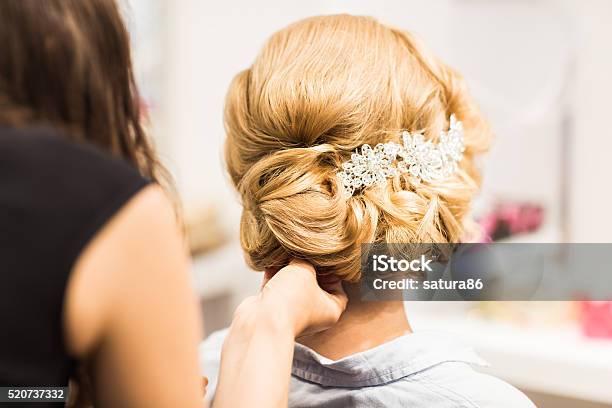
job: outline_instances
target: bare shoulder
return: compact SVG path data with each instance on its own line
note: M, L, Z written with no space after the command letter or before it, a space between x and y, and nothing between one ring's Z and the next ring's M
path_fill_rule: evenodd
M172 206L158 187L149 186L138 193L103 227L85 249L75 265L67 290L65 312L65 327L68 349L74 356L91 364L99 407L128 406L165 407L170 406L192 407L201 406L201 381L198 374L197 345L201 335L201 320L196 297L191 282L188 253L177 223Z
M156 186L148 186L132 197L107 223L86 246L75 263L66 289L64 313L65 328L68 349L74 356L79 357L87 353L98 338L110 311L110 307L117 299L117 289L123 286L132 284L140 280L144 261L174 241L166 239L168 235L177 234L177 229L171 204L162 190Z

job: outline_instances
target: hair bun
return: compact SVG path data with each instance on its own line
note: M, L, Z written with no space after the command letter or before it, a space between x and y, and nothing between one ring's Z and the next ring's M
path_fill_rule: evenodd
M250 68L238 74L230 86L226 103L226 159L229 173L242 198L244 209L241 224L241 242L250 266L258 270L286 264L290 257L309 259L321 273L333 273L350 282L360 278L360 244L370 242L458 242L465 231L465 219L478 186L479 176L474 163L474 155L487 149L490 134L460 75L436 59L409 34L385 26L370 18L342 15L317 17L300 21L273 35ZM343 163L358 146L394 141L400 130L422 131L427 140L437 141L440 131L449 129L448 117L454 112L464 125L465 152L458 169L452 176L438 183L414 183L405 173L389 179L386 184L369 187L347 198L337 175Z

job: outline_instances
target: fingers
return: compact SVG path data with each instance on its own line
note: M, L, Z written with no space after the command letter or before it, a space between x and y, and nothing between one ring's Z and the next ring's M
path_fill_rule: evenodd
M260 289L264 289L263 288L272 278L278 271L280 269L276 268L266 268L264 272L264 276L261 284Z
M209 382L208 378L204 376L203 378L202 376L202 386L203 394L204 398L206 396L207 388Z
M341 281L342 280L335 275L331 274L327 274L325 275L317 275L317 280L321 286L329 285L334 284Z
M328 295L333 296L331 297L337 298L343 301L348 299L347 298L347 294L345 292L341 281L338 281L338 282L328 285L324 288Z
M333 317L334 322L339 318L346 308L348 303L348 297L344 290L340 281L338 281L326 289L325 295L335 304L335 310L333 309L331 310L333 314L332 319Z
M313 276L316 276L316 272L314 266L305 260L294 258L290 260L289 264L282 268L276 267L269 267L264 270L264 275L260 289L263 289L268 283L276 274L282 270L292 269L296 272L304 272Z
M342 285L342 280L335 275L321 275L316 277L319 285L333 301L337 303L340 308L340 312L344 311L348 302L348 298L346 294Z
M305 328L308 332L324 330L335 324L347 306L348 298L343 288L341 279L332 274L318 275L313 265L303 259L292 259L287 266L280 268L269 268L265 270L262 286L268 296L272 296L285 302L293 302L292 307L287 310L294 310L296 315L291 318L300 323L296 326L303 327L297 331L301 333Z

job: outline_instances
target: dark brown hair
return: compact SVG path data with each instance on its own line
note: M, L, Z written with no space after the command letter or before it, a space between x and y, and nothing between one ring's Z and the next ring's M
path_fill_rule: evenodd
M0 124L13 127L36 125L50 125L61 130L71 138L92 144L134 163L145 177L155 182L164 175L143 129L139 96L134 81L130 52L129 36L117 4L114 0L1 0L0 6Z
M91 144L134 163L144 177L155 182L161 182L171 188L166 172L160 165L143 129L140 101L133 74L128 33L115 0L0 0L0 121L0 125L15 127L45 125L54 127L73 140ZM76 380L71 383L71 407L90 406L92 389L86 366L80 365Z

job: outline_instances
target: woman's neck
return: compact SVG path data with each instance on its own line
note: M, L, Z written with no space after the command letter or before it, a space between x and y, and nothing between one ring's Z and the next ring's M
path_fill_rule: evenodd
M403 301L361 301L359 284L344 284L349 300L347 307L337 323L329 329L319 333L300 337L297 341L324 356L333 360L337 360L346 356L370 349L401 336L412 332L404 310Z

